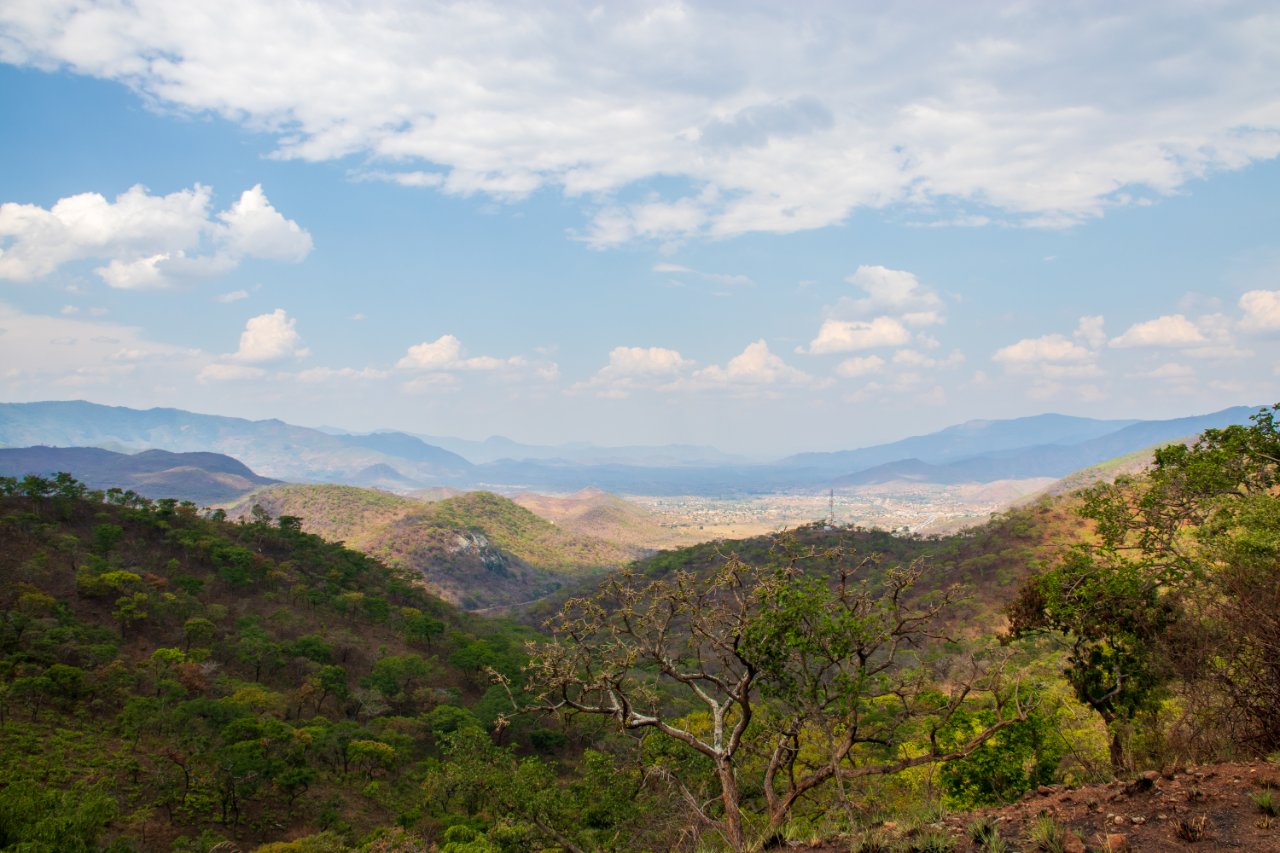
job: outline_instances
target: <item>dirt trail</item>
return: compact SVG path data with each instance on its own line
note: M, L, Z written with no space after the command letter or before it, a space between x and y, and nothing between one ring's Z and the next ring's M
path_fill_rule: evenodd
M1062 786L1042 787L1026 794L1020 802L1007 806L951 815L932 828L945 830L957 840L956 850L964 853L981 849L967 838L966 829L978 816L992 819L1011 852L1040 850L1028 835L1038 815L1048 814L1070 833L1063 853L1162 853L1166 851L1256 851L1260 853L1280 853L1280 817L1267 815L1252 798L1270 789L1275 804L1280 807L1280 765L1260 761L1248 763L1229 763L1168 769L1163 773L1152 771L1131 781L1069 788ZM847 853L851 849L848 842L819 845L816 850Z

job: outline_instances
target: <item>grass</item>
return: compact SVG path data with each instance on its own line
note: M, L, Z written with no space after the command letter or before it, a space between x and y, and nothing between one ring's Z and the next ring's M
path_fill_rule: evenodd
M1280 804L1277 800L1272 789L1268 788L1249 795L1260 812L1267 816L1272 817L1280 816Z
M864 832L851 846L851 853L891 853L893 848L891 844L880 830L871 829Z
M982 850L986 853L1005 853L1009 850L1007 842L1000 835L993 835L986 843Z
M904 853L954 853L956 846L955 842L946 832L938 830L925 830L904 842L903 846L897 848Z
M966 827L966 833L973 843L985 846L991 838L997 836L998 832L994 821L988 817L976 817Z
M1029 830L1029 838L1035 849L1044 853L1064 853L1066 833L1059 823L1051 816L1043 814L1035 818Z

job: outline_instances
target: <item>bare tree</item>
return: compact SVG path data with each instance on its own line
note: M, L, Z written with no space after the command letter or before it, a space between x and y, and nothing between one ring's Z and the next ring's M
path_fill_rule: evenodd
M1016 682L1006 677L1007 656L988 660L934 656L941 615L954 598L954 590L918 598L912 592L921 572L919 565L870 575L871 560L852 562L836 552L810 552L778 568L753 567L730 555L716 572L701 577L684 571L651 582L627 571L614 576L592 597L570 600L549 624L555 640L532 647L527 683L539 709L609 716L625 730L654 730L686 745L713 763L721 810L718 816L675 779L686 801L706 825L716 827L734 850L748 850L774 836L800 799L825 786L966 756L1006 726L1025 719L1029 707ZM942 735L959 710L993 710L995 723L953 749ZM743 798L739 775L744 767L765 768L750 789L763 789L763 797ZM757 814L764 833L748 840L743 814ZM703 707L710 719L689 712Z

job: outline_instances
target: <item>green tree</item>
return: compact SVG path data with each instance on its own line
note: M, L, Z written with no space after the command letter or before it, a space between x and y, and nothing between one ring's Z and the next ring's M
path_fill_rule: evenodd
M1078 699L1098 714L1110 733L1110 759L1113 772L1120 775L1128 769L1127 737L1139 714L1157 707L1175 673L1169 655L1170 630L1180 615L1177 599L1168 595L1164 572L1147 562L1105 546L1081 545L1066 551L1055 565L1024 584L1010 610L1012 632L1018 636L1045 629L1061 631L1069 640L1066 676Z
M966 809L1011 802L1033 787L1051 783L1065 750L1062 739L1053 737L1055 721L1037 708L1023 721L1017 722L998 733L968 756L943 764L940 774L948 800L955 807ZM943 739L946 745L957 745L994 722L988 711L958 713L953 725Z
M912 599L920 567L888 571L879 590L861 576L871 561L854 564L833 553L804 555L781 569L752 567L730 556L715 573L700 577L684 572L648 584L626 571L612 577L595 597L571 600L551 624L556 641L530 647L529 683L539 709L608 716L625 730L652 730L686 747L709 761L718 790L719 814L707 811L689 794L686 799L708 825L717 826L734 850L751 849L775 836L799 800L822 786L962 757L1027 715L1016 688L1005 681L1002 665L977 661L931 661L923 654L953 593L945 591L931 600ZM938 736L962 709L989 709L993 721L953 748L944 748ZM764 836L748 839L742 816L747 809L759 814ZM744 797L742 772L760 774L749 781L763 803ZM703 713L681 712L681 699L692 701ZM813 563L811 575L800 572L800 562Z
M97 524L93 529L93 552L99 556L107 558L121 540L123 536L123 529L119 524Z
M414 702L415 692L426 686L431 678L439 677L439 668L420 656L411 653L406 655L384 657L376 662L371 673L363 682L363 686L377 690L387 702L402 709Z
M57 791L27 780L13 779L0 788L0 849L38 853L90 853L99 849L98 837L117 812L117 805L111 797L99 790Z
M185 621L183 626L184 642L184 651L190 651L193 645L199 648L206 647L216 637L217 629L213 622L203 617L191 617Z
M115 608L112 612L112 616L116 619L120 627L122 637L130 627L137 623L147 620L150 616L151 597L145 592L134 592L117 598Z
M443 812L482 819L489 825L486 831L469 830L447 834L442 850L473 851L497 851L557 848L573 853L609 847L621 830L634 835L643 830L633 824L639 813L635 795L639 780L637 772L620 768L606 756L590 751L585 755L581 776L576 784L563 785L551 764L537 757L517 758L510 748L495 746L489 735L476 727L463 727L442 737L443 761L428 775L423 788L430 802Z
M323 665L308 681L316 696L315 712L319 713L326 699L331 695L342 701L349 696L348 681L346 670L342 667L337 665Z
M1085 490L1081 514L1096 524L1097 541L1067 550L1050 569L1025 583L1009 611L1015 635L1048 628L1063 632L1070 644L1067 675L1078 697L1097 711L1112 730L1112 763L1118 773L1128 766L1121 735L1140 712L1153 707L1175 682L1208 687L1225 703L1225 723L1239 729L1233 739L1252 741L1261 751L1280 747L1280 612L1277 580L1280 576L1280 499L1276 494L1280 448L1275 407L1255 413L1250 424L1207 430L1193 443L1171 445L1156 451L1151 469L1142 477L1123 478ZM1192 703L1203 702L1204 690L1188 693Z

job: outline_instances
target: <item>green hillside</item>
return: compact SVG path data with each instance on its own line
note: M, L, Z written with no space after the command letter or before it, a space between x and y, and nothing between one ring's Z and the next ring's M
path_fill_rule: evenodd
M1002 610L1019 585L1061 547L1090 538L1088 525L1077 515L1078 497L1066 495L1044 499L994 516L987 523L952 534L928 536L905 536L876 529L809 524L787 531L735 540L720 540L662 551L635 562L634 569L647 578L660 579L682 571L700 575L712 574L733 556L753 565L783 565L796 553L838 551L837 567L872 560L863 574L878 582L886 568L920 562L924 570L917 591L924 592L960 584L967 597L948 617L968 633L990 632L1003 624ZM593 589L596 582L587 579L530 608L524 618L532 624L548 616L567 597ZM831 566L823 562L822 571L831 571Z
M603 568L616 568L628 562L635 556L634 551L598 537L567 531L508 499L488 491L476 491L430 504L419 513L442 527L483 532L500 548L537 567L560 574L575 575L594 573Z
M142 499L130 492L107 502L70 480L6 482L0 501L0 761L0 850L23 838L42 839L31 851L96 849L113 841L117 850L207 849L220 839L257 843L325 830L355 842L379 827L432 824L420 795L422 778L445 737L461 724L491 726L506 701L481 672L486 665L518 677L523 628L468 616L419 588L412 575L283 524L235 523L200 518L193 504ZM527 744L531 724L520 720L508 737Z
M629 562L637 551L604 540L567 531L507 499L490 492L471 492L426 504L372 490L343 486L289 486L266 488L230 510L232 516L248 514L255 503L273 517L290 516L300 518L303 530L349 545L397 567L412 571L436 594L469 610L526 603L556 590L568 579L596 575Z
M342 542L358 550L363 549L371 533L421 507L421 503L377 490L340 485L277 485L260 490L228 509L230 517L248 516L256 503L272 516L291 515L301 518L303 529L333 542Z

